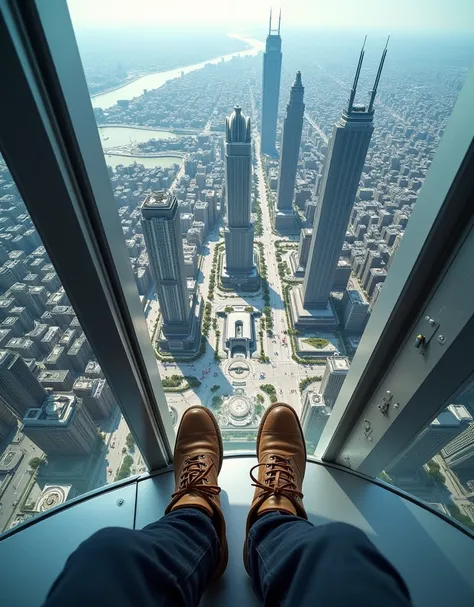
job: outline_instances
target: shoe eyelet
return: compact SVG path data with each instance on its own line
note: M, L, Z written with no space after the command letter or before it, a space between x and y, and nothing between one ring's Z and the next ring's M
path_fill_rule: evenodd
M270 456L269 459L270 460L274 461L273 460L275 459L274 456Z
M203 459L206 457L204 455L200 455L200 458Z
M209 483L209 481L206 477L204 480L205 483Z
M292 468L290 468L290 470L293 474L294 473L294 469Z

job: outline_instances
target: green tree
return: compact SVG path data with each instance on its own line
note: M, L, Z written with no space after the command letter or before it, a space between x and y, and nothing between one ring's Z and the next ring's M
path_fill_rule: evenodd
M303 341L313 347L317 349L322 349L326 347L329 343L330 342L326 339L322 338L305 338Z
M446 480L446 478L441 472L441 470L439 464L433 460L431 460L428 464L428 473L433 480L442 484L444 484Z
M34 457L29 461L29 465L32 470L36 470L40 467L43 462L44 461L40 458L38 457Z
M462 513L459 507L455 504L448 504L447 508L451 516L456 520L461 523L466 527L472 530L474 529L474 523L469 516Z
M268 395L272 403L277 402L278 398L277 397L277 393L275 387L271 384L264 384L259 388Z
M134 449L135 443L135 442L131 433L129 433L126 438L126 445L128 449L128 450L132 451Z

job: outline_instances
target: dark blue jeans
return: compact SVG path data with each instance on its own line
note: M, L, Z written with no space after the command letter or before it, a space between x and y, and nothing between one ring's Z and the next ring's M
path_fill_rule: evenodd
M175 511L141 530L109 528L100 531L84 542L69 558L64 569L51 588L44 607L90 607L94 606L135 607L156 607L160 605L197 605L213 574L219 554L218 539L210 518L198 510L190 508ZM249 563L255 591L266 605L326 607L403 607L411 605L407 588L399 574L360 530L346 524L336 523L316 527L301 518L281 513L270 513L260 518L251 529L249 540Z

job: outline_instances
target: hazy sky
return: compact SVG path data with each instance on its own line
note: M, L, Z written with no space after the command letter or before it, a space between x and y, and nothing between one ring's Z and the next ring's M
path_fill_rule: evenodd
M289 0L276 4L266 0L179 0L175 2L168 0L68 0L74 25L172 25L220 25L231 31L243 31L245 26L254 27L259 24L264 28L268 20L269 9L272 4L276 13L281 5L283 13L283 26L308 26L376 29L409 29L474 32L474 0Z

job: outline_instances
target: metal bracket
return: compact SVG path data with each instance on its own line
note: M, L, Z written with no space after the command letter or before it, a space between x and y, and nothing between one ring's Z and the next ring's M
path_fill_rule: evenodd
M377 406L378 410L383 414L381 415L388 416L389 411L391 405L394 409L399 409L399 403L397 402L393 403L394 396L389 389L386 393L382 400L382 403Z
M372 441L372 437L371 434L373 433L373 429L372 428L371 423L368 419L364 419L364 434L365 438L369 440L370 442Z
M424 355L429 344L437 332L441 324L433 318L428 315L421 320L419 328L419 332L416 339L415 343L415 347L419 349L420 355Z

